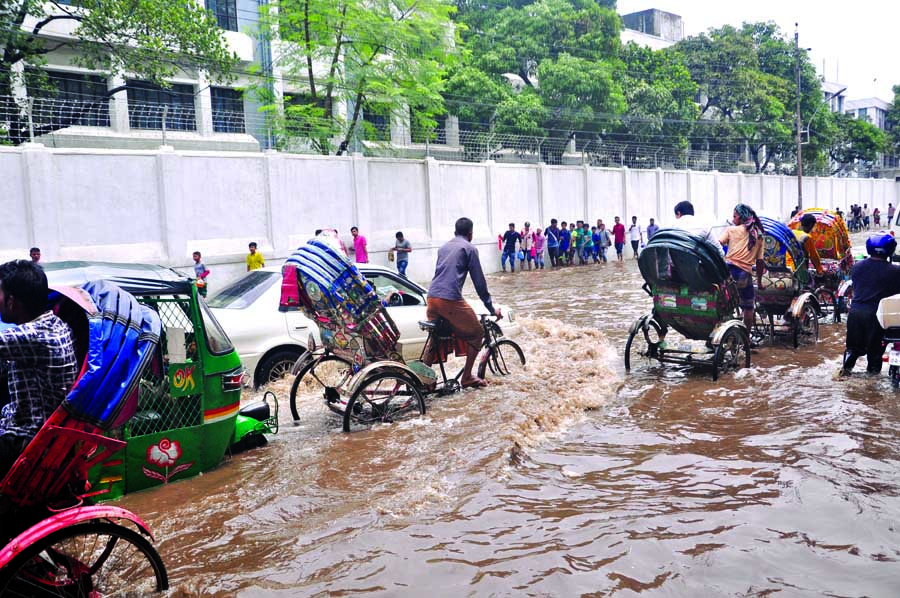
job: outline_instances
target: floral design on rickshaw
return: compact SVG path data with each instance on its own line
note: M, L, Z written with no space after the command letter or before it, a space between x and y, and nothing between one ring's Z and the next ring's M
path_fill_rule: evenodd
M163 473L152 470L145 465L142 468L143 472L147 477L161 481L166 485L173 476L190 468L195 463L193 461L176 465L177 461L182 455L181 447L178 441L172 441L167 438L163 438L157 444L153 445L147 449L147 462L152 465L156 466L163 469Z

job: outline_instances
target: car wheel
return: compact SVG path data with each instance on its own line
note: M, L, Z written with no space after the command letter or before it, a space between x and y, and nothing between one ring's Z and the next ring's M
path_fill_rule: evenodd
M282 349L268 354L259 364L254 381L255 388L280 380L289 374L294 364L302 353L300 350Z

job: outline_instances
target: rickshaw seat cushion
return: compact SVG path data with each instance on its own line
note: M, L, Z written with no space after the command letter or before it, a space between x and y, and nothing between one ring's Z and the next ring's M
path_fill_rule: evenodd
M452 335L452 329L449 323L445 318L440 317L433 320L427 320L419 321L420 329L424 331L433 331L438 336L447 336Z

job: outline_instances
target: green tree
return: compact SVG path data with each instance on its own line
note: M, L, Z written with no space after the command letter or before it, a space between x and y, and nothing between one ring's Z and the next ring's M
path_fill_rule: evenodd
M890 144L887 134L879 128L868 122L846 114L833 114L837 130L832 140L829 155L834 164L831 174L847 173L853 171L859 163L874 162L877 158L878 154L887 150Z
M454 61L454 35L450 20L455 8L449 0L275 0L263 18L262 35L280 38L280 54L276 60L289 80L302 81L303 91L287 101L288 107L281 116L274 98L261 91L277 130L288 137L298 134L311 139L316 149L323 154L344 152L358 130L365 105L376 107L382 114L405 118L413 107L418 125L435 126L433 116L443 112L442 88L447 69ZM349 106L345 116L339 106Z
M52 92L44 71L47 54L73 47L73 63L89 69L109 73L124 73L165 86L167 79L184 70L201 70L206 72L212 81L230 82L232 70L239 59L228 50L224 37L213 16L193 3L180 0L79 0L70 4L55 0L4 0L0 5L0 114L5 114L6 122L0 125L0 140L18 144L28 139L28 123L22 106L12 99L15 86L40 87ZM79 114L67 114L54 118L52 123L35 127L35 134L43 134L67 126L67 120L78 119ZM50 26L67 22L73 25L71 38L43 37ZM107 93L107 97L120 90L115 88ZM16 68L21 64L28 69Z
M704 126L716 132L716 136L705 135L708 142L735 146L747 144L757 172L765 171L771 163L779 165L795 159L796 109L797 94L796 71L799 60L801 81L801 114L814 114L822 101L821 85L805 50L795 48L793 42L785 37L774 23L746 23L740 28L726 26L683 40L670 50L680 54L700 92L700 113ZM819 146L811 146L810 153L821 151Z
M892 103L887 115L887 120L891 128L889 141L891 145L891 152L896 155L900 155L900 85L894 85L892 89L894 96Z

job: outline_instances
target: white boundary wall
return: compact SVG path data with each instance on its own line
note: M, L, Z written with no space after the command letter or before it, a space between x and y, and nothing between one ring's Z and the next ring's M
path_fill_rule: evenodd
M634 214L643 228L651 216L662 224L670 221L674 204L689 198L700 213L721 222L730 217L734 204L741 200L772 216L786 216L796 203L797 185L794 177L678 171L613 169L587 167L402 160L361 157L326 157L272 153L141 151L85 149L50 149L36 145L22 148L0 148L0 209L5 213L0 240L0 260L26 256L29 246L38 245L47 261L75 259L158 263L178 267L190 266L192 250L200 250L214 274L213 288L242 273L248 241L257 241L270 266L277 264L318 228L338 228L349 243L349 228L356 223L368 240L372 262L385 264L397 230L402 230L415 248L410 261L410 276L429 281L437 248L452 235L453 222L464 215L473 219L485 269L494 272L499 266L496 238L512 220L520 227L528 219L536 228L553 218L611 222L617 214L626 224ZM885 212L888 204L900 205L900 185L890 180L804 178L804 205L847 209L850 203L866 203Z

